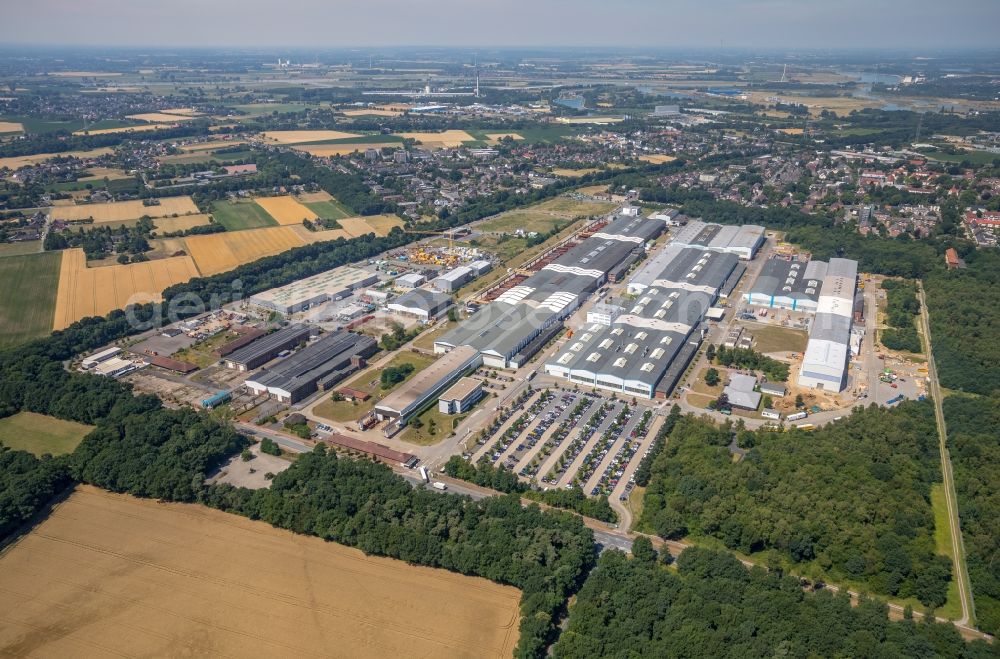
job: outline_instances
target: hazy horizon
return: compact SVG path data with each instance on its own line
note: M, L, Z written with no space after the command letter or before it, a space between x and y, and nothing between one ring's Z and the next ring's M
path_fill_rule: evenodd
M997 47L995 29L1000 23L1000 3L993 0L954 0L948 4L926 0L842 0L835 2L812 0L629 0L620 3L592 0L521 0L470 2L455 0L428 0L420 4L395 0L369 0L361 6L356 3L298 0L289 6L255 0L175 0L170 3L153 3L146 0L93 0L85 4L66 0L39 0L7 6L0 27L0 46L84 46L169 48L282 48L295 49L422 46L511 48L580 47L642 49L699 48L706 49L959 50Z

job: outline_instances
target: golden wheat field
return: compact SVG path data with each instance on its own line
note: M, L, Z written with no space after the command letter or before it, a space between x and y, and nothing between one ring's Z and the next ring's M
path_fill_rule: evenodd
M311 203L332 201L333 197L327 192L323 190L315 192L307 192L299 194L296 198L303 203Z
M356 134L341 131L329 130L287 130L283 131L267 131L262 134L265 141L280 144L297 144L301 143L343 139L360 137Z
M175 215L196 214L200 211L189 196L161 198L159 205L145 206L141 200L87 204L81 204L73 206L56 206L49 210L53 219L68 221L83 221L93 218L95 223L114 222L139 218L147 215L154 218Z
M24 166L33 165L44 162L57 157L72 157L82 159L95 158L113 153L113 149L106 147L83 151L74 151L59 153L46 153L23 156L17 156L0 158L0 169L7 168L14 170Z
M302 240L304 244L309 244L333 240L340 238L349 239L356 237L341 229L335 229L316 231L311 231L300 225L298 226L286 227L296 233Z
M654 164L662 164L674 161L676 157L664 154L648 154L644 155L640 155L638 160Z
M348 117L367 116L379 116L394 117L401 116L403 113L399 111L379 109L354 109L352 110L342 110L341 113Z
M206 276L228 271L263 257L274 255L295 247L301 246L306 243L290 225L185 237L185 242L189 252L201 274Z
M356 152L363 153L369 148L376 149L380 149L384 147L399 147L400 143L390 142L384 143L354 143L332 144L306 145L299 145L292 147L296 150L304 152L317 157L332 157L336 156L349 155Z
M23 132L23 124L16 122L0 121L0 133Z
M174 127L169 124L157 123L159 124L151 124L113 128L97 129L83 130L75 131L72 135L96 135L120 133L135 132L146 132L170 128Z
M341 228L353 237L359 236L374 232L378 236L386 236L393 227L398 226L403 226L403 222L396 215L377 215L370 216L342 218L337 221Z
M460 147L463 143L475 141L475 138L465 131L452 129L441 132L412 132L398 133L398 136L407 139L414 139L426 148L455 148Z
M213 140L211 141L193 143L180 146L180 150L186 152L209 151L216 149L244 145L246 143L241 140Z
M0 655L43 657L135 657L144 656L235 657L349 657L361 659L388 657L509 658L517 639L520 591L482 579L365 555L359 551L193 504L160 503L80 485L49 517L0 556Z
M119 264L88 268L83 250L78 248L63 251L53 325L55 329L62 329L87 316L102 316L113 310L124 308L129 305L161 300L161 292L172 285L185 282L199 275L191 256L176 257L124 265Z
M130 115L127 115L128 118L154 123L161 122L184 121L190 121L196 117L177 114L171 114L163 112L150 112Z
M279 225L291 225L302 224L303 219L314 220L318 218L317 214L291 196L280 196L276 197L264 197L255 199L256 203L269 215L275 219Z
M509 137L515 141L524 139L523 136L517 133L487 133L485 134L489 141L494 142L498 142L504 138Z

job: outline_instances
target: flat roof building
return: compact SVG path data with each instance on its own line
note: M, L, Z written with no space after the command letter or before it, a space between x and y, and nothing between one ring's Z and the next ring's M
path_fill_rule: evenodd
M326 335L269 369L263 370L245 382L245 386L256 394L264 393L284 403L295 403L313 393L321 386L325 389L335 384L351 373L365 365L365 359L377 351L377 343L373 338L348 332L340 331Z
M421 371L375 405L374 414L381 420L389 419L399 421L397 428L402 427L408 418L419 412L442 393L455 381L482 364L482 358L476 349L464 346L456 348Z
M726 386L723 391L732 406L748 410L756 410L759 406L762 394L754 390L757 383L756 377L742 374L734 374L730 376L730 383Z
M765 263L757 279L743 296L743 300L749 305L815 313L817 308L822 284L827 272L828 264L821 261L811 261L787 260L780 258L772 258Z
M394 300L387 305L388 310L394 313L419 319L425 322L435 318L452 305L452 300L450 296L444 293L436 292L423 289L413 289Z
M444 393L440 397L438 401L439 411L444 414L452 415L467 412L483 395L482 381L469 377L462 377Z
M639 295L647 288L652 286L702 292L716 297L739 265L739 258L734 254L709 251L669 244L661 252L651 259L630 279L627 289L630 295Z
M691 221L673 237L671 244L705 250L736 254L740 259L751 260L765 241L764 227L757 225L724 225L696 220Z
M426 282L426 278L423 274L417 273L410 273L396 278L394 284L397 288L404 289L409 289L416 288Z
M822 285L816 313L813 320L808 343L803 359L799 380L801 386L838 392L844 389L850 350L853 307L857 276L857 262L833 257L829 263Z
M243 371L252 370L274 359L283 351L292 349L300 343L308 339L312 330L305 325L295 324L262 337L249 344L230 353L225 359L225 364L227 368Z
M302 279L283 286L268 290L250 297L248 302L259 307L284 314L291 314L340 297L345 297L355 290L378 282L378 278L375 274L359 268L344 266Z
M471 267L463 266L459 266L439 276L432 281L432 286L437 290L442 292L449 293L456 291L461 288L464 284L472 280L475 276L474 272Z

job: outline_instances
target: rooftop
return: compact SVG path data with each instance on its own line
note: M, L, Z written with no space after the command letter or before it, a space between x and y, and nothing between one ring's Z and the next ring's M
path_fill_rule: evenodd
M406 382L379 402L376 407L395 411L401 413L409 407L424 398L426 394L441 385L442 381L450 377L465 366L468 362L478 354L478 350L468 347L458 347L443 356L418 373L410 380Z
M306 339L311 331L309 327L301 324L296 324L281 329L256 340L250 344L232 352L226 359L230 362L237 363L246 363L252 361L286 343L300 339Z

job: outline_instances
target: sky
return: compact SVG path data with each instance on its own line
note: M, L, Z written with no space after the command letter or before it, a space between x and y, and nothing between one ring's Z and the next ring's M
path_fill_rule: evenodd
M1000 13L1000 0L302 0L16 0L4 3L0 25L0 44L197 47L267 47L336 48L392 45L479 46L545 46L665 48L868 48L969 48L996 47Z

